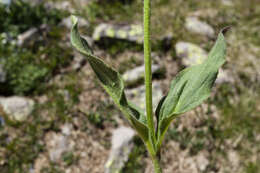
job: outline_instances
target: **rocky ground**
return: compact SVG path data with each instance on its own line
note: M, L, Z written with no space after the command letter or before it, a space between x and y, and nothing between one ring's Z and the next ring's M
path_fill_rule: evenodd
M99 173L151 173L153 168L142 141L136 136L124 117L101 87L84 57L72 49L69 38L71 25L70 14L76 14L79 18L80 31L88 41L96 54L109 64L120 71L127 86L126 93L127 97L144 109L143 57L142 46L143 39L142 20L142 3L135 0L116 0L109 2L97 0L34 0L0 1L0 22L4 25L0 29L0 165L1 173ZM186 67L201 63L206 59L219 31L226 26L232 26L226 37L228 45L227 62L220 71L211 97L199 107L175 119L168 131L163 145L161 162L165 173L260 173L260 81L260 31L260 4L258 0L222 0L210 1L154 0L152 6L152 19L153 97L154 109L162 96L168 92L170 82L179 71Z

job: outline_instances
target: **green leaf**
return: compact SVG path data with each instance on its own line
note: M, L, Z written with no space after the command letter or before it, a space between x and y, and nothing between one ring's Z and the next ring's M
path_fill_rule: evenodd
M167 96L168 95L164 96L163 96L159 102L156 108L155 114L156 118L156 132L158 131L159 124L160 120L159 119L160 115L160 111L163 104ZM157 134L158 136L158 134L157 132L156 134L156 138L158 138Z
M221 31L218 36L218 38L214 46L210 52L208 57L202 64L189 67L180 72L176 77L171 83L170 90L166 98L160 108L159 115L159 127L157 132L158 139L157 137L159 148L161 144L162 139L170 124L173 119L178 115L186 112L194 108L199 105L210 96L211 89L217 77L218 71L220 67L224 64L225 60L226 44L224 38L224 36Z
M89 63L99 80L101 84L106 91L111 97L130 122L130 123L136 130L143 140L146 142L148 141L148 130L146 122L146 118L144 114L138 109L127 101L124 91L124 85L123 80L121 76L117 71L110 67L106 64L98 57L94 55L86 40L79 35L77 24L78 26L78 22L76 17L72 15L72 20L73 24L71 32L71 42L74 47L81 53L86 57Z

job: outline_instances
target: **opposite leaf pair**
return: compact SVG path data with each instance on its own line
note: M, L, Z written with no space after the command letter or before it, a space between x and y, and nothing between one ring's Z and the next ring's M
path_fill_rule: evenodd
M177 116L192 109L200 104L210 96L211 89L216 79L220 66L224 64L225 58L226 44L224 39L223 32L219 33L217 41L211 51L207 60L201 64L187 68L180 72L172 82L168 95L161 100L155 112L157 119L156 141L152 144L149 142L149 129L148 129L146 117L143 110L132 104L127 100L124 91L124 83L120 74L115 70L103 62L100 58L96 57L86 41L82 38L78 32L77 26L78 22L76 17L72 16L73 25L71 32L71 42L74 47L85 56L104 88L127 118L132 126L137 132L147 146L148 145L153 145L154 151L155 152L159 151L162 143L163 138L172 120Z

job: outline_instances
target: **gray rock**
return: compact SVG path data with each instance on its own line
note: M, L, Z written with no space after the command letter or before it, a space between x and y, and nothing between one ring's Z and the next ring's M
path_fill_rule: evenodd
M209 160L207 158L204 154L201 153L195 157L195 159L197 163L198 170L201 172L204 172L209 164Z
M232 75L229 74L228 71L224 70L222 69L223 68L219 69L218 75L216 81L214 82L218 84L227 83L234 83L234 78L233 80Z
M41 36L43 32L48 30L48 26L46 24L42 24L39 28L32 28L17 36L18 40L17 42L18 46L25 46L31 44L31 43L41 39Z
M112 148L109 157L108 161L106 162L105 169L105 173L116 173L120 171L124 166L125 163L128 159L130 153L133 147L133 141L132 141L135 134L135 133L131 128L125 127L119 127L119 128L113 131L112 140Z
M70 1L49 1L45 3L44 2L44 6L48 9L52 9L65 10L71 13L71 14L76 12L74 8L72 8L72 3L71 5Z
M4 4L9 6L11 4L12 0L0 0L0 3Z
M34 6L35 5L37 5L44 2L44 0L22 0L22 1L30 4ZM16 0L0 0L0 3L10 6L8 5L12 5L10 4Z
M103 23L96 27L92 36L95 41L99 41L102 38L111 38L115 39L126 40L132 42L140 43L140 45L143 41L143 30L141 25L115 25Z
M69 144L68 138L65 136L64 135L52 132L51 132L47 134L45 138L46 146L48 147L46 147L48 151L50 160L53 162L57 162L61 160L62 154L63 154L70 149Z
M140 81L142 81L144 79L144 75L145 67L144 65L137 67L131 70L127 71L123 74L123 78L127 85L133 85ZM163 72L163 68L159 65L153 64L152 67L152 74L158 74L162 72Z
M212 18L212 20L217 17L218 13L218 9L214 8L206 8L204 9L199 9L195 11L189 13L188 16L191 16L199 18L206 18L211 20Z
M234 4L232 0L221 0L221 3L225 6L233 6Z
M56 9L68 11L70 14L74 14L78 12L80 9L84 9L88 4L89 3L94 0L75 0L77 1L64 0L52 1L54 0L50 1L44 2L45 7L49 9Z
M44 0L23 0L24 2L29 3L33 6L38 5L44 2Z
M2 64L0 64L0 83L4 83L6 80L6 73Z
M28 42L32 39L36 37L38 37L38 29L36 28L32 28L27 31L23 33L18 36L18 45L20 46L27 42Z
M129 99L130 100L136 105L137 105L141 108L145 110L145 86L140 86L140 87L132 89L127 89L126 91L126 95ZM161 88L160 83L156 82L154 82L152 87L153 93L153 105L154 111L160 100L163 96L163 93Z
M203 35L208 37L213 38L215 33L213 28L210 25L205 22L200 21L198 18L194 17L187 17L186 20L185 25L186 29L192 33Z
M0 105L2 108L4 112L8 117L10 120L20 122L25 121L32 112L34 108L35 102L32 100L27 98L15 96L11 97L3 98L5 97L0 97Z
M177 56L180 58L182 58L181 60L183 65L187 66L187 67L200 64L206 60L208 56L207 52L203 49L196 45L192 43L184 42L178 42L175 46ZM217 80L216 78L216 83L219 84L227 82L233 82L233 80L230 75L229 76L226 70L220 69L218 75Z
M180 58L181 58L183 65L188 66L199 64L201 64L206 58L207 60L207 52L198 46L192 43L184 42L178 42L175 46L177 56Z
M239 155L236 151L232 150L228 150L230 151L227 151L228 160L230 161L232 167L236 168L240 165L238 164L242 164L240 162L240 156Z
M61 127L61 131L64 136L68 136L71 135L72 129L73 129L73 125L71 124L65 123L67 124L65 124Z

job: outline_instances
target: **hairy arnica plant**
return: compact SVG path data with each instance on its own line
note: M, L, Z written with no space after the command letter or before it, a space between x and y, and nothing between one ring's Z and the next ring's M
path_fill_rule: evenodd
M218 71L225 61L226 44L224 39L223 30L219 33L217 40L208 57L202 64L193 66L185 69L179 73L171 83L170 89L167 95L161 99L156 109L155 113L153 113L152 102L152 86L151 63L150 30L150 9L151 5L150 0L144 0L144 51L145 73L146 103L146 112L139 108L128 100L127 99L124 92L124 83L120 74L114 69L103 62L101 58L97 57L89 46L86 40L80 36L77 28L78 22L76 17L72 15L72 20L73 24L71 32L71 43L77 50L85 56L100 82L103 87L126 117L129 121L130 125L134 128L144 143L149 153L154 165L154 169L155 173L162 173L162 169L160 165L160 151L163 139L170 124L176 117L194 108L199 105L210 96L211 89L217 77ZM153 117L156 116L156 124Z

